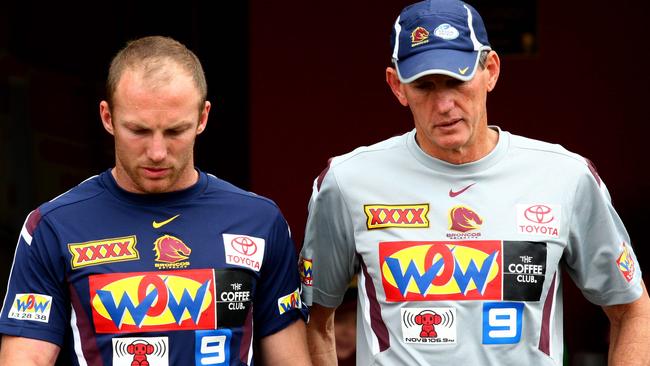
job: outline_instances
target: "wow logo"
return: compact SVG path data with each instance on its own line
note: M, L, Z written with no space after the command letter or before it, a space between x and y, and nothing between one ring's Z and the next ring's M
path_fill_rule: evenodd
M403 241L399 242L379 242L380 266L383 285L387 301L401 302L406 301L468 300L501 300L502 288L502 250L500 241L486 241L428 242Z
M634 276L635 270L635 264L631 254L631 252L626 242L622 242L622 249L621 253L617 259L618 270L622 273L627 282L631 282Z
M52 306L52 297L47 295L37 294L32 293L26 294L22 293L15 295L15 299L9 312L8 317L13 319L38 321L47 323L49 320L50 311Z
M302 284L306 286L312 286L313 279L312 276L312 269L313 265L312 260L301 257L299 263L299 272Z
M281 315L288 311L292 309L300 309L302 305L300 296L299 289L296 289L295 291L289 294L278 299L278 306L279 314Z
M195 270L152 272L117 273L90 276L89 281L92 312L96 333L152 332L157 331L180 330L216 329L214 271L206 269Z

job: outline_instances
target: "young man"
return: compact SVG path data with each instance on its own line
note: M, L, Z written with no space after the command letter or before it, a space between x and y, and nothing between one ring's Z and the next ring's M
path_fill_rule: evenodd
M53 365L61 349L71 358L60 360L67 365L252 365L254 340L258 340L262 358L269 364L310 364L305 339L305 315L299 297L299 279L295 264L295 254L288 227L277 206L269 200L237 188L194 167L193 149L196 136L205 130L210 109L204 72L195 54L173 39L154 36L134 40L116 55L109 70L106 101L101 101L99 111L105 129L115 138L115 167L86 181L30 213L21 232L0 321L0 332L4 334L0 354L0 365Z
M352 277L358 275L357 365L563 365L561 272L566 269L588 300L603 307L611 323L610 365L650 365L650 303L628 235L612 206L607 189L588 160L561 147L513 135L487 123L486 95L494 89L500 70L499 57L490 47L481 17L472 7L457 0L433 0L416 3L404 9L395 23L392 37L394 66L386 69L386 79L397 100L412 111L415 130L332 159L327 169L314 182L304 246L301 255L304 268L303 295L312 312L307 336L314 364L334 364L333 316Z

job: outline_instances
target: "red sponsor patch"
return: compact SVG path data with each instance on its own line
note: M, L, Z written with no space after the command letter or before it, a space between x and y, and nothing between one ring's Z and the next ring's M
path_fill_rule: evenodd
M465 241L451 242L417 241L383 242L379 243L380 265L383 285L387 301L401 302L406 301L467 300L500 300L502 295L502 250L501 241Z
M216 319L214 271L206 269L173 271L118 273L95 275L89 277L90 294L93 322L97 333L118 333L210 329L216 329Z
M400 205L364 205L364 209L367 219L367 227L369 230L393 227L404 228L425 228L429 227L429 223L427 215L429 210L429 204L404 204Z
M68 248L72 256L71 261L71 267L74 269L87 266L116 262L135 260L139 259L139 253L136 248L137 240L135 235L130 236L98 240L89 242L68 244Z

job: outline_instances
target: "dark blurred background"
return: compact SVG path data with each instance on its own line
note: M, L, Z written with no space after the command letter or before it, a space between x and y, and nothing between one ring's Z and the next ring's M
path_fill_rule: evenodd
M302 240L312 180L324 167L328 158L412 129L410 112L398 105L384 81L384 71L390 60L389 35L396 15L409 1L332 1L324 3L297 1L187 1L172 4L140 2L35 3L13 1L0 3L0 227L0 289L3 293L18 234L27 212L90 176L113 166L112 139L102 128L97 107L104 94L104 82L111 57L130 39L153 34L169 35L189 46L203 62L213 106L207 131L199 137L196 154L198 167L278 202L290 224L298 245ZM637 0L570 2L555 0L469 0L484 17L493 47L501 54L502 71L499 83L489 99L489 121L511 132L560 144L593 160L608 186L614 202L629 231L643 269L650 259L650 252L643 242L643 228L650 220L648 192L650 185L645 157L650 126L647 109L648 85L645 3ZM565 292L566 341L570 363L598 365L607 349L607 321L600 309L587 303L567 280Z

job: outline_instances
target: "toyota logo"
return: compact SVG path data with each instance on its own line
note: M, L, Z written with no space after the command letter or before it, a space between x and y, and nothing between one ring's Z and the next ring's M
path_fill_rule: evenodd
M527 220L541 224L546 224L554 220L554 216L550 215L551 211L551 208L545 205L535 205L530 207L525 210L524 215Z
M241 236L235 238L231 241L231 245L233 249L239 253L248 256L250 256L257 252L257 246L253 240L248 237Z

